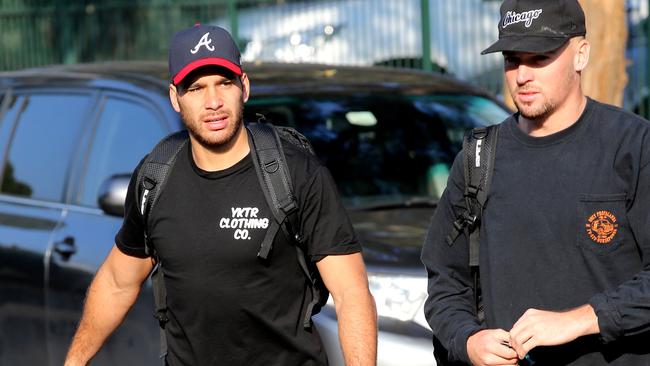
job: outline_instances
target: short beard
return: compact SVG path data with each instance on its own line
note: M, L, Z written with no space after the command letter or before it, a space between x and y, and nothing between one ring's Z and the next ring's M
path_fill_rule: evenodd
M547 99L538 107L534 109L518 103L515 95L511 95L520 115L530 121L537 123L542 123L556 111L561 102L567 95L557 96L553 99ZM573 71L568 69L564 78L561 79L565 82L558 87L564 90L569 90L574 82L580 82L577 75Z
M532 121L539 122L543 121L555 111L556 106L553 102L547 101L537 108L533 109L528 108L517 103L515 98L515 104L518 110L520 115L528 120Z
M238 114L234 116L236 121L231 130L225 129L226 135L225 135L218 139L209 139L202 135L201 136L200 129L194 124L190 123L190 116L187 116L181 109L181 118L190 135L202 146L210 150L221 150L232 143L239 133L243 125L243 104L239 106Z

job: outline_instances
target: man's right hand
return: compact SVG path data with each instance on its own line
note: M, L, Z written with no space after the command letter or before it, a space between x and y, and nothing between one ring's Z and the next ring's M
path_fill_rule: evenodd
M517 365L518 361L517 353L509 346L510 334L504 330L500 329L487 329L478 332L469 337L467 341L467 347L468 355L472 364L476 366L511 365Z

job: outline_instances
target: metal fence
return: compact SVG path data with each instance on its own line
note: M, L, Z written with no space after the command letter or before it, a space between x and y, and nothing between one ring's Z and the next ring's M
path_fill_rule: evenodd
M71 63L112 60L145 59L165 59L169 39L175 30L185 27L195 21L206 21L224 16L228 11L229 3L224 1L183 2L154 0L144 1L121 1L117 0L89 2L78 1L74 2L60 0L52 1L40 1L0 0L0 38L2 45L2 52L0 56L0 69L12 69L58 63Z
M484 87L498 94L502 91L501 57L497 54L479 56L480 51L496 39L500 0L206 0L48 0L0 0L0 71L48 64L137 59L166 59L168 41L174 32L197 22L219 24L230 30L239 41L244 59L248 61L304 62L352 65L386 65L446 72ZM629 29L627 52L629 81L625 97L625 107L647 116L650 111L648 69L648 4L650 0L626 0Z
M483 85L496 89L500 82L500 74L492 72L500 69L500 55L476 57L482 49L497 37L497 29L499 1L467 0L364 0L333 1L294 2L281 6L265 6L240 10L236 18L238 34L244 45L243 56L245 60L264 60L286 62L304 62L355 65L383 65L411 67L451 72L462 78L471 79ZM218 23L228 27L228 18Z

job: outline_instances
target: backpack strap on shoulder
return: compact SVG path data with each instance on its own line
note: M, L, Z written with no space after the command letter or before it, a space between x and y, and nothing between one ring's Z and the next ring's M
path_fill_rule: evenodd
M249 141L251 148L251 154L262 190L274 216L261 245L258 257L262 260L268 260L272 247L273 241L279 229L283 230L287 237L294 242L300 267L310 283L311 300L307 306L303 319L303 328L310 328L312 324L311 318L324 304L327 298L327 292L316 269L309 266L306 260L307 256L303 248L303 240L299 207L293 188L290 174L279 133L290 139L292 143L313 155L313 149L307 140L295 130L288 128L278 127L265 123L249 123L247 127L249 134Z
M136 186L137 195L136 200L142 216L145 229L145 249L147 254L153 255L153 249L150 245L148 238L149 221L149 216L167 182L167 178L176 160L178 154L187 143L188 139L188 132L184 130L172 134L166 137L157 144L144 160L137 177Z
M469 235L469 266L474 282L474 297L478 320L483 323L484 317L484 312L481 299L481 293L479 273L479 253L480 245L479 236L483 210L486 204L493 174L499 125L475 128L466 135L463 142L463 164L465 184L464 196L466 203L466 208L457 217L453 224L452 233L445 239L450 247L465 229Z
M163 269L159 258L149 238L150 222L150 215L166 184L169 175L175 163L179 153L188 142L188 131L181 131L170 135L159 142L145 159L139 170L136 182L136 199L144 225L145 252L154 258L156 265L151 275L155 307L154 317L158 320L160 328L160 358L164 360L167 353L167 346L165 330L165 326L168 321L166 294Z
M303 242L300 233L300 226L298 216L298 206L294 194L291 180L280 140L275 128L271 124L252 123L247 125L251 147L251 154L262 189L275 219L271 224L263 240L258 256L262 260L268 259L275 236L280 228L286 231L289 238L298 242Z
M496 139L498 135L498 125L475 128L465 139L467 145L471 148L467 151L473 154L465 154L465 197L467 206L472 222L472 226L468 226L470 233L470 259L469 261L470 267L479 267L479 240L482 212L485 206L493 174L496 143Z
M478 127L468 132L463 141L463 166L465 185L464 195L466 202L466 208L457 217L453 224L452 232L446 238L447 244L451 246L460 235L467 229L470 235L470 265L478 265L478 237L479 231L475 229L480 226L482 211L486 203L493 173L499 124L485 127Z

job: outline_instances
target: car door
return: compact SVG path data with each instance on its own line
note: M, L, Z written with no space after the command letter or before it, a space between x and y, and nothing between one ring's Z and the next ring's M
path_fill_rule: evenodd
M84 118L89 112L89 107L93 98L92 93L68 89L32 89L15 91L5 94L0 116L0 206L0 365L47 365L46 338L47 319L44 288L47 274L44 266L46 254L52 240L52 233L62 220L68 173L74 164L74 158L78 153L79 140L84 133Z
M69 193L69 203L66 207L63 224L56 227L49 265L49 285L46 292L49 314L48 340L50 347L50 364L55 365L62 363L80 317L86 290L94 274L114 244L114 237L121 225L122 217L111 216L99 209L98 198L101 185L114 175L131 173L138 163L162 137L171 132L165 114L159 110L169 108L166 100L159 105L143 97L117 92L102 92L96 111L96 123L90 137L88 147ZM157 324L152 316L153 304L150 284L145 284L139 299L124 322L110 338L93 361L93 365L158 365L159 337Z

